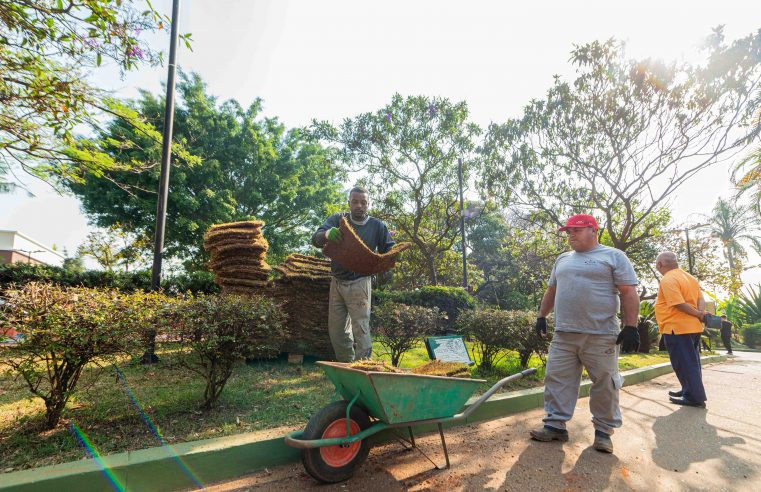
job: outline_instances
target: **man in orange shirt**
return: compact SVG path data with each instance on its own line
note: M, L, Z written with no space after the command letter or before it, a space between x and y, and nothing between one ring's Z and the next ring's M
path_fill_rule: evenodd
M676 255L672 252L663 252L657 256L656 268L663 276L660 282L655 309L656 319L667 348L672 366L682 387L679 392L669 392L671 402L676 404L699 407L705 407L706 396L703 384L699 353L697 348L701 334L704 329L703 325L705 302L699 283L693 276L679 268Z

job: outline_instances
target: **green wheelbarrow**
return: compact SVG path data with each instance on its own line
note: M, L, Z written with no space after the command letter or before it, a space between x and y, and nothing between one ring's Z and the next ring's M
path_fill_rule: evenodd
M319 482L334 483L348 479L365 462L370 450L369 437L385 429L408 427L411 447L416 447L412 427L423 424L437 424L448 469L450 465L442 424L463 421L506 383L534 373L537 369L529 369L500 380L463 412L458 413L476 390L486 380L432 376L407 373L367 372L351 368L346 363L318 362L336 388L336 395L344 398L324 407L312 416L304 430L290 433L284 440L287 445L301 449L302 462L307 472Z

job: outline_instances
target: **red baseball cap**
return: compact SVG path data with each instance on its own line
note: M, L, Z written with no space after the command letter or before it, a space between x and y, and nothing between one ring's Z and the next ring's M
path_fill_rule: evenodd
M591 227L595 230L600 229L596 220L592 215L586 214L578 214L571 217L567 220L566 225L558 229L560 231L566 231L571 228L580 228Z

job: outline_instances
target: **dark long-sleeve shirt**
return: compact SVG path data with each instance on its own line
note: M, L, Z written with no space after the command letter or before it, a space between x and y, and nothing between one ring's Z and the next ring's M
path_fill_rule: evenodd
M392 238L385 223L377 218L369 217L367 221L364 225L357 225L351 219L348 213L337 213L330 216L317 230L312 237L312 243L315 247L322 248L325 244L324 233L332 227L339 227L341 217L345 216L348 222L366 246L375 252L382 253L387 252L394 246L395 242ZM346 268L338 262L331 260L331 271L333 276L340 280L356 280L365 276L351 271Z

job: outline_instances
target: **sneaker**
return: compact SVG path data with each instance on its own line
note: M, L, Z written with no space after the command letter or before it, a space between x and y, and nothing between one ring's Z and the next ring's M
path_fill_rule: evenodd
M566 442L570 439L567 430L559 429L545 425L545 426L530 431L530 435L532 439L543 442L549 442L555 440Z
M668 394L670 397L674 397L678 398L683 396L683 392L681 390L679 391L669 391Z
M593 445L593 448L598 451L608 453L613 453L613 446L610 434L597 430L595 430L595 437Z

